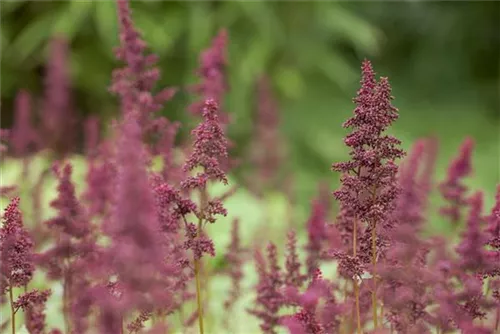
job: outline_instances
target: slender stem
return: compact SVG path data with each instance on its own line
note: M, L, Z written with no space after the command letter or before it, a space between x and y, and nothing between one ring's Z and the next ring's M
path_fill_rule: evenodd
M11 284L9 287L9 294L11 313L11 330L12 334L14 334L16 333L16 329L15 316L16 311L14 307L13 288Z
M375 220L374 225L372 231L372 257L373 275L372 273L373 278L373 282L372 303L373 315L374 327L375 331L378 327L378 323L377 304L377 288L376 265L377 258L376 249L376 237L377 239L376 230L376 222Z
M359 294L359 290L358 286L357 279L355 276L353 279L353 283L355 298L356 310L357 328L357 332L358 334L362 334L361 324L360 309ZM357 221L358 220L354 219L353 224L353 256L356 257L357 255Z
M199 330L200 334L204 334L203 315L202 307L201 288L199 270L199 260L195 258L194 263L194 267L196 283L197 305L198 310L198 314Z
M200 263L200 259L194 258L194 268L196 284L197 307L198 312L199 332L200 334L204 334L203 312L202 303L202 297L201 295L202 291L201 286ZM198 232L197 236L200 237L202 233L202 221L201 216L198 221ZM202 196L202 202L204 202L204 196ZM204 207L202 203L202 208Z

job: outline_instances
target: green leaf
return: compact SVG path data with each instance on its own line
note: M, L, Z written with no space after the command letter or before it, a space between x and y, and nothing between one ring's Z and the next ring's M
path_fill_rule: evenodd
M71 41L77 33L81 31L83 24L89 15L95 3L91 1L72 1L66 6L62 9L55 22L53 29L53 34L65 37L69 41Z
M183 31L183 16L180 8L172 8L172 10L167 13L160 16L156 13L152 11L144 8L137 8L134 12L134 19L137 29L142 32L142 36L153 52L160 56L164 55L174 43Z
M254 23L261 39L265 39L267 41L272 41L276 47L284 38L283 28L280 23L280 18L275 14L273 4L265 1L252 1L250 2L235 2L239 5L239 9L248 20Z
M300 72L297 68L282 65L275 70L275 75L274 77L279 88L287 97L291 99L295 99L301 96L305 88L304 83L302 76Z
M54 24L54 12L48 12L39 16L23 29L12 43L9 49L6 56L13 64L20 65L30 56L45 42L50 38Z
M106 50L106 53L113 57L112 49L118 46L119 40L118 38L119 34L116 5L114 1L100 1L95 4L94 9L94 23L100 39L102 43L103 50Z
M265 68L269 58L271 50L270 51L271 47L267 44L265 40L254 38L249 44L245 53L243 54L239 64L239 76L244 85L248 86L248 88L252 88L249 86L256 80L254 80L256 76L261 75Z
M0 17L3 18L8 16L22 5L30 2L18 0L16 1L4 1L0 2Z
M8 25L4 25L0 31L0 46L1 50L0 51L3 56L9 45L10 39L10 30Z
M345 39L361 52L373 54L379 52L379 42L382 36L382 32L373 25L356 15L351 11L345 8L339 3L318 2L316 7L317 19L321 26L334 35Z
M213 25L214 27L213 17L210 12L209 4L205 2L197 2L187 7L189 8L188 18L189 22L188 24L189 28L188 47L190 54L197 57L198 53L203 49L207 47L207 45L213 36Z

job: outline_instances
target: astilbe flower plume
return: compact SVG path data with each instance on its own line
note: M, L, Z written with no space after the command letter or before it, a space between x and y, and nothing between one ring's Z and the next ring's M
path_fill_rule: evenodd
M121 124L117 144L116 162L117 166L116 184L112 215L104 227L104 232L112 239L105 258L112 273L116 275L123 292L122 298L116 302L109 299L100 306L102 328L112 331L121 320L122 312L126 313L139 306L145 306L154 299L160 303L165 296L166 289L159 284L161 275L169 275L169 267L164 263L159 235L159 225L157 219L153 194L150 186L146 169L146 152L141 139L141 129L135 112L131 111L127 113Z
M467 203L466 198L467 186L463 183L463 179L472 174L472 164L471 166L472 153L474 146L474 141L470 138L468 138L461 144L458 156L452 161L448 168L446 180L439 185L439 189L443 197L448 203L440 209L440 213L444 216L449 218L452 224L455 226L459 223L462 217L461 214L461 210Z
M297 248L297 242L296 235L295 231L292 230L287 233L287 242L286 246L287 250L285 264L286 273L285 274L284 283L288 286L299 288L302 286L307 276L301 273L301 264L298 257Z
M40 138L36 128L33 125L32 115L31 96L27 91L22 90L17 94L14 118L14 123L9 135L9 142L12 148L12 151L15 156L24 156L35 151L40 145Z
M233 222L231 232L231 241L225 256L228 266L228 274L231 279L231 288L228 299L224 303L225 309L230 309L235 303L241 294L241 285L243 277L242 265L243 265L243 250L240 239L239 235L240 231L238 219L234 219Z
M277 253L276 247L273 243L269 243L267 250L267 263L260 251L256 251L255 256L256 269L259 276L259 280L257 288L256 308L247 311L261 320L260 329L267 334L275 334L278 327L282 319L278 313L284 302L284 297L281 291L284 283L281 270L278 264Z
M68 64L68 42L59 36L51 41L51 49L50 57L46 72L45 81L45 96L43 101L42 130L42 136L44 140L44 146L52 149L60 155L64 155L74 149L76 134L75 128L77 120L73 107L71 98L70 83Z
M46 303L51 294L51 290L39 291L35 289L31 291L23 294L18 299L14 304L15 310L22 309L25 313L25 319L26 327L30 333L37 334L41 334L45 333L46 324L45 323L45 313Z
M386 246L387 242L386 230L393 228L394 223L391 217L399 190L396 179L398 169L395 160L404 156L404 151L398 147L402 143L395 137L383 134L387 129L398 117L398 109L391 104L391 88L387 78L382 77L378 83L370 62L366 60L362 66L361 88L354 100L356 104L354 115L342 125L346 128L353 128L352 132L345 137L344 142L350 149L351 161L332 164L332 169L342 173L341 181L342 187L333 193L335 198L340 201L342 210L353 217L353 233L358 227L358 221L367 224L364 234L359 238L361 254L357 254L357 235L353 235L353 256L361 255L362 262L371 262L374 272L377 259ZM377 329L377 308L376 285L372 290L372 297L373 319ZM345 263L349 256L336 253ZM359 334L361 331L360 316L357 316ZM350 259L352 265L357 259ZM355 307L359 312L359 304ZM360 301L356 296L357 305Z
M255 167L255 172L249 181L249 187L259 195L264 191L279 186L281 170L282 170L285 158L285 149L282 137L280 133L280 116L277 102L273 95L269 78L263 76L259 80L257 86L257 111L255 119L255 130L254 137L252 141L250 160Z
M209 180L222 182L224 184L228 183L225 173L221 168L220 161L228 156L227 149L227 140L225 137L223 129L219 121L218 110L219 107L216 101L212 99L205 100L203 108L203 115L204 121L197 126L192 132L195 139L193 151L187 160L183 170L188 172L200 167L204 170L187 178L182 184L182 188L195 188L204 189Z
M308 242L305 248L307 252L306 264L308 276L311 276L319 266L318 261L321 257L325 243L329 241L327 224L329 211L330 207L327 195L320 187L320 189L318 197L312 201L310 217L307 222L308 238Z
M2 293L9 289L26 286L31 279L35 269L33 261L33 254L34 244L28 232L24 226L22 214L19 208L20 198L15 196L5 210L2 219L3 223L0 230L1 264L1 272L2 276L1 287Z
M496 199L495 204L492 210L490 215L486 219L487 223L487 227L485 231L488 239L487 244L492 250L491 257L491 262L495 265L487 274L492 277L497 276L497 280L500 280L500 185L498 185L496 192Z
M483 196L482 192L475 192L467 201L470 207L469 214L467 220L466 230L462 234L461 242L456 249L457 254L461 257L457 266L465 273L473 273L488 272L491 268L493 264L490 260L491 258L491 253L484 248L488 241L488 237L484 232L482 227L484 222L482 214L483 204Z
M138 121L143 135L153 150L158 150L157 146L158 142L163 135L163 131L168 131L170 124L164 121L163 117L154 119L153 114L162 108L164 103L170 100L176 93L176 88L164 88L154 95L152 91L160 77L160 71L157 65L158 57L153 54L146 54L147 45L134 25L128 0L117 0L117 8L120 31L120 47L115 49L116 58L126 64L125 66L114 70L110 91L120 97L123 113L135 109L138 113Z
M221 29L216 37L214 38L210 47L201 53L200 60L200 66L195 73L200 77L200 82L190 87L190 91L199 96L199 100L189 106L189 111L194 114L198 114L203 112L203 106L207 99L213 99L223 105L224 96L228 89L228 86L225 72L227 64L227 52L228 34L225 29ZM229 116L221 109L217 111L224 128L229 122Z

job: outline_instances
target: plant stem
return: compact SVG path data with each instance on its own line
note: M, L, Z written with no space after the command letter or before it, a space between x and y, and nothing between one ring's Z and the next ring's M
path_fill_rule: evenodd
M372 273L373 278L373 282L372 303L373 315L374 327L375 331L378 327L378 323L377 304L377 288L376 265L377 258L376 249L376 227L377 225L375 220L374 225L372 231L372 257L373 275Z
M202 298L201 294L202 292L201 286L200 267L200 259L196 259L196 256L194 259L194 268L196 284L197 307L198 312L199 332L200 334L204 334L203 314L202 303ZM198 221L198 232L197 236L200 237L202 232L202 221L201 216Z
M360 313L359 290L358 286L357 279L355 276L353 279L353 283L355 298L356 310L357 328L357 332L358 334L362 334L361 324ZM357 255L357 221L358 220L354 219L353 224L353 256L356 257Z
M197 304L198 312L199 332L200 334L204 334L203 317L202 305L201 290L200 278L199 271L199 260L195 259L194 262L194 267L196 283Z
M11 284L9 287L9 294L11 313L11 330L12 334L15 334L16 330L15 315L14 301L13 294L13 288Z

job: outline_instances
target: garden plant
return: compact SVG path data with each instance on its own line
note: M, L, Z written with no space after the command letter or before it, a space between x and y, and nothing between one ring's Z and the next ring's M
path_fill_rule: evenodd
M109 92L119 101L120 111L112 123L102 124L93 116L85 120L84 141L76 137L77 120L72 102L67 61L68 44L56 36L51 42L43 96L39 101L23 90L17 94L14 127L2 130L2 159L18 161L19 182L1 185L0 195L7 200L0 228L2 333L93 333L112 334L135 333L249 333L334 334L391 333L414 334L435 333L500 334L500 184L492 208L485 208L483 191L467 187L466 180L473 175L474 139L465 137L449 166L445 180L435 180L434 171L438 152L437 138L418 139L407 153L390 130L400 113L394 105L388 77L378 78L369 59L362 62L360 87L354 99L354 110L342 126L348 130L344 140L350 158L346 161L333 161L331 177L341 179L338 190L320 186L311 204L309 220L294 225L289 217L283 216L281 244L266 235L271 211L261 217L253 236L243 235L242 218L225 204L244 187L260 198L266 189L279 189L290 196L288 205L293 207L293 173L286 173L286 143L279 133L280 116L270 83L264 75L258 83L255 137L248 155L242 158L231 155L236 144L228 138L228 130L235 121L223 102L229 88L227 50L232 36L222 29L199 57L198 82L186 89L195 101L184 109L197 123L188 139L177 136L181 124L157 113L181 90L175 87L156 88L160 75L157 56L148 52L148 48L134 24L127 0L116 0L120 31L116 57L124 66L113 70ZM447 203L439 211L459 236L458 240L444 236L427 236L423 228L432 218L428 194L436 189ZM40 155L51 164L38 171L35 184L25 182ZM246 330L236 326L236 312L245 312L256 325ZM243 178L233 178L231 172L246 164L250 167ZM215 247L214 233L227 235L227 244ZM60 322L50 324L46 318L54 308ZM225 279L224 291L214 290L215 281ZM80 148L85 158L75 159L72 154ZM230 213L233 218L230 226L224 218ZM53 188L50 199L43 189ZM331 124L332 132L341 125Z

